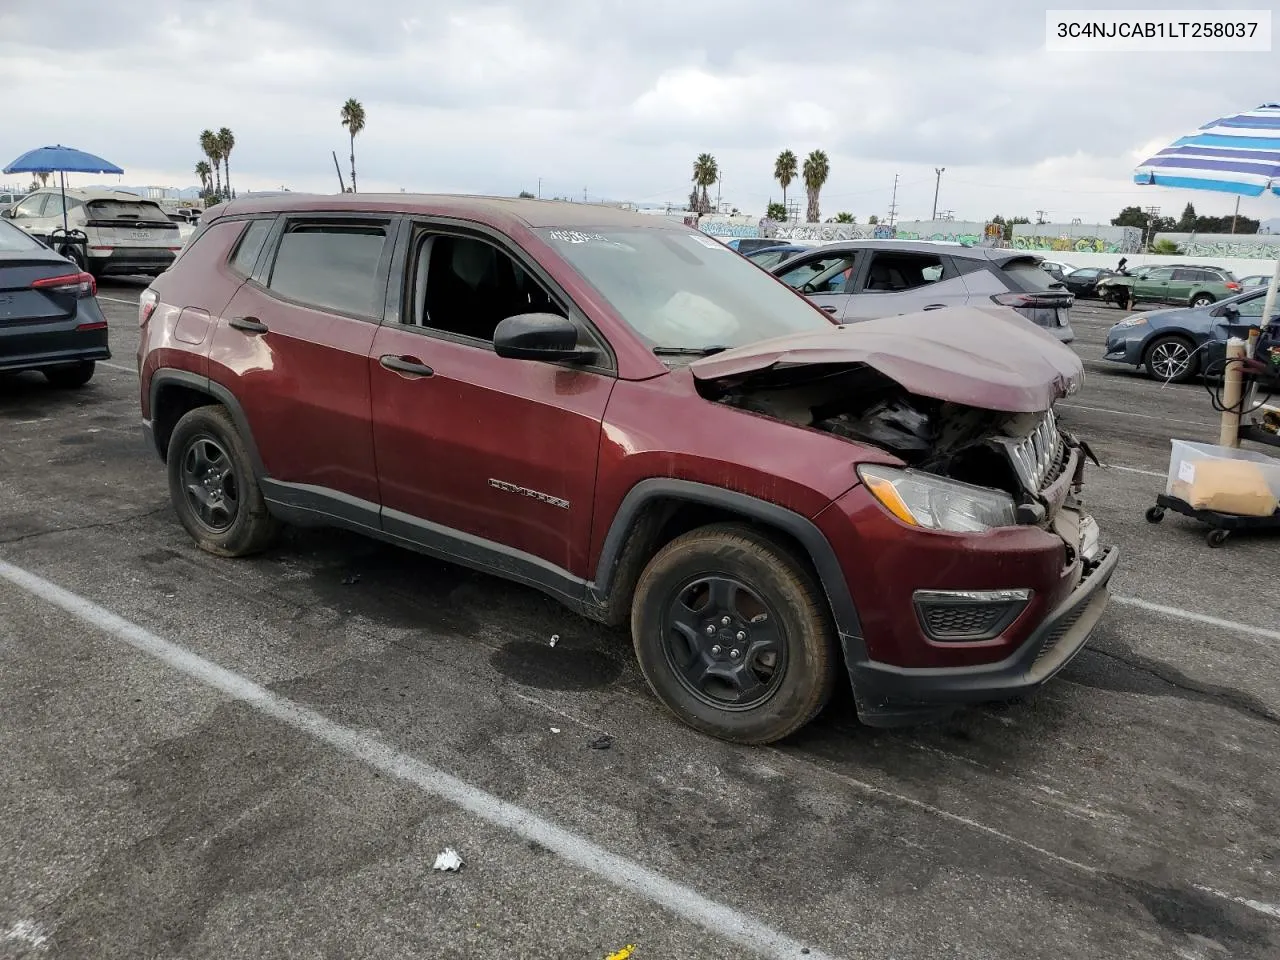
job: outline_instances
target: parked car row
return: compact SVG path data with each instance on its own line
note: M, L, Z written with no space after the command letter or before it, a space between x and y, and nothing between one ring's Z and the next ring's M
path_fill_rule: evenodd
M0 212L0 216L34 237L62 249L85 271L98 278L108 275L157 275L167 269L183 246L180 228L155 202L125 191L39 189L23 196L16 204Z
M1130 303L1144 302L1187 305L1195 307L1208 305L1236 295L1244 288L1230 271L1222 268L1194 265L1150 265L1133 270L1126 275L1117 273L1098 281L1096 286L1100 299L1122 307Z

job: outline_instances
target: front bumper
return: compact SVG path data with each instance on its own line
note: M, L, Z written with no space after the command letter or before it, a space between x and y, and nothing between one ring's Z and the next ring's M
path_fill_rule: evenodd
M938 716L945 716L963 704L1007 699L1035 691L1058 673L1085 645L1103 613L1109 596L1109 583L1120 560L1117 547L1105 548L1094 562L1086 564L1082 578L1074 590L1053 609L1013 653L996 663L959 667L933 668L905 668L864 660L848 664L860 719L871 726L896 726L916 723Z
M1148 329L1142 328L1135 337L1125 335L1115 336L1109 335L1104 349L1104 360L1134 366L1142 364L1144 346Z

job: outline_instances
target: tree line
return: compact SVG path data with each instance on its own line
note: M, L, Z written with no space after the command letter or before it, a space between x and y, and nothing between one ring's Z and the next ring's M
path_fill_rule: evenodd
M1261 223L1257 220L1243 215L1236 216L1214 217L1197 215L1193 203L1188 202L1179 218L1151 214L1136 205L1123 208L1117 216L1110 221L1112 225L1138 227L1146 236L1164 232L1208 233L1229 234L1256 234Z

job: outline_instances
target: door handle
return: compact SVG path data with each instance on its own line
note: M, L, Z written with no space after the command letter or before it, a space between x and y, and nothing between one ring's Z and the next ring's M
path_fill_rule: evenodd
M821 309L829 314L835 314L838 309L836 306L830 305L822 305Z
M230 327L250 333L267 333L269 328L255 317L246 316L231 319L228 324Z
M922 310L933 310L945 308L945 304L937 303L939 304L930 304L925 306Z
M428 377L433 376L434 370L416 358L409 356L384 355L379 358L380 365L385 368L396 372L421 377Z

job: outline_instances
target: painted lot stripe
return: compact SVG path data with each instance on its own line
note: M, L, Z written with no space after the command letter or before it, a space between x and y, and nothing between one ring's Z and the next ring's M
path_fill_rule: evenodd
M1059 402L1056 407L1080 410L1122 416L1204 427L1212 427L1213 423L1205 421L1196 421L1184 420L1162 416L1142 414L1130 411L1116 410L1072 403Z
M1166 472L1149 470L1140 468L1129 467L1108 463L1103 465L1103 471L1114 470L1141 475L1166 479L1167 475Z
M96 361L100 365L115 370L136 375L136 369L107 361Z
M831 955L809 948L766 925L624 857L611 852L527 810L503 800L426 763L399 752L375 738L346 728L152 633L71 592L25 570L0 560L1 578L203 684L217 690L388 775L404 781L445 800L487 822L546 847L566 861L764 957L834 960Z
M97 295L97 299L115 303L133 306L138 306L138 300L127 300L104 296L99 294Z
M1280 631L1271 630L1184 609L1150 602L1132 597L1112 595L1112 599L1117 603L1160 615L1230 630L1263 641L1276 642L1280 641Z

